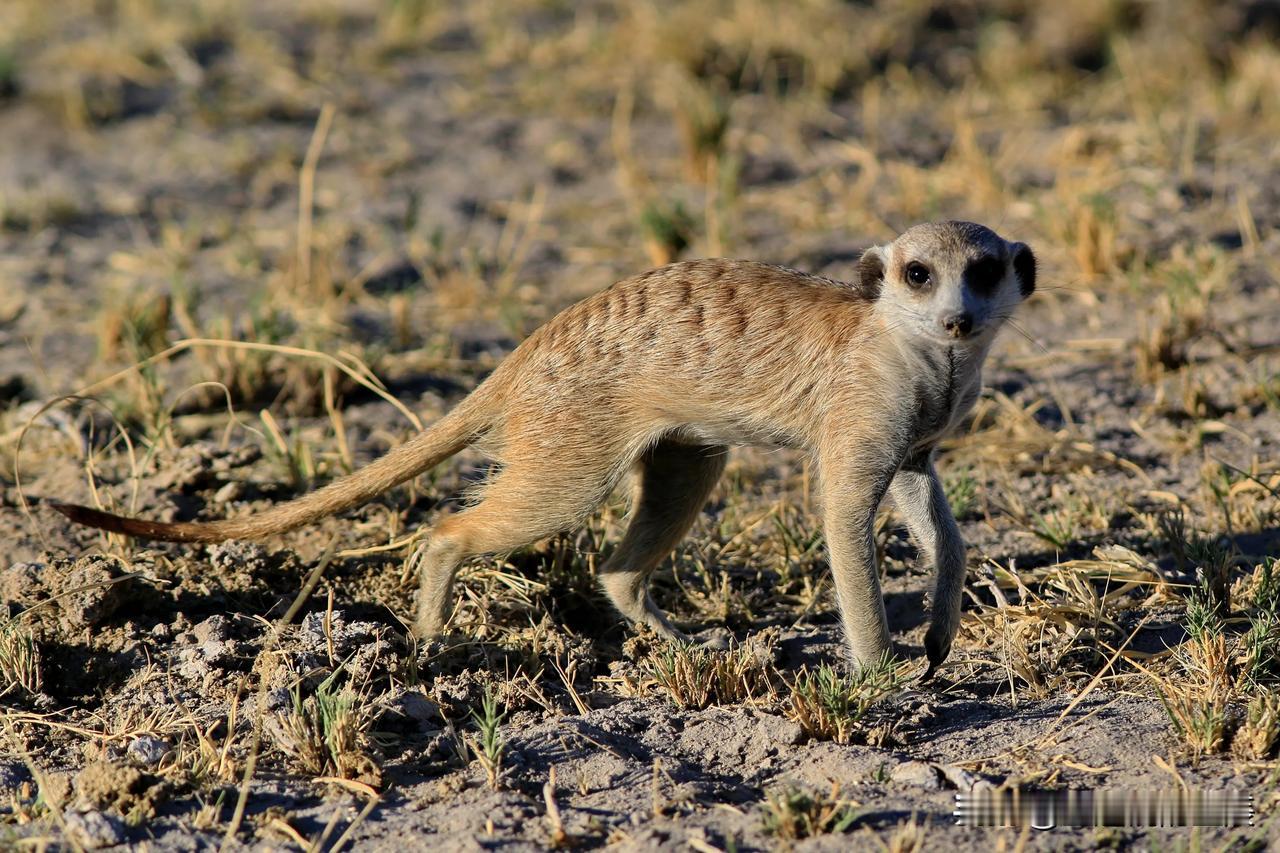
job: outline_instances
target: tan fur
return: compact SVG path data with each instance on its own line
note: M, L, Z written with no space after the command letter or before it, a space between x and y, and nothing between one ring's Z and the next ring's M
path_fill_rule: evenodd
M672 638L680 637L647 595L647 578L690 528L722 470L728 445L759 444L806 449L818 460L835 590L852 652L859 661L872 660L890 648L871 534L875 512L890 485L913 534L938 571L933 618L926 642L931 666L945 658L958 622L965 551L931 462L933 444L971 408L980 387L980 367L996 329L1034 285L1034 258L1023 244L1011 244L979 225L949 222L916 226L886 246L869 249L854 285L754 262L711 260L678 263L627 279L563 311L522 343L474 393L432 428L367 467L312 494L248 518L204 523L165 524L121 518L81 507L58 506L72 519L132 536L198 542L271 536L366 501L475 442L502 464L478 503L441 521L433 531L421 578L416 629L423 637L439 634L447 621L454 575L465 558L514 549L579 523L593 512L629 469L637 469L637 494L629 530L600 573L603 587L622 615ZM912 287L903 278L913 261L933 271L931 288ZM998 281L976 284L976 261L997 258ZM959 336L954 319L963 310L973 331Z

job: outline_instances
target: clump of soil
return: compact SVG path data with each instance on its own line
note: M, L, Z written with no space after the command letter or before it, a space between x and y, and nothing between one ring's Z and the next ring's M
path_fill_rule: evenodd
M45 605L46 621L51 620L59 633L72 637L80 635L87 629L102 625L130 601L135 591L135 583L122 568L119 560L96 555L77 558L54 558L46 562L24 562L13 564L0 575L0 596L3 600L29 608Z
M157 807L164 803L169 793L166 783L136 767L105 761L99 761L87 765L76 775L73 782L74 806L82 811L92 809L113 811L134 824L155 817Z

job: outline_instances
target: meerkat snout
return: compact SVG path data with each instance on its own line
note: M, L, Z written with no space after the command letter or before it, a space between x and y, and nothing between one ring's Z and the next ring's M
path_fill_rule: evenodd
M968 336L973 329L974 323L972 314L963 311L947 314L941 320L943 327L953 338L962 339Z

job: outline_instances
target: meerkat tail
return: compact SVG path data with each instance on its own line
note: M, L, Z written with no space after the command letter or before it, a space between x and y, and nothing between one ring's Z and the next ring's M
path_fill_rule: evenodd
M204 522L167 523L124 517L82 506L54 503L53 508L74 522L128 536L162 541L210 543L233 539L258 539L289 531L366 502L397 485L433 467L461 450L488 426L488 420L474 399L466 401L431 427L363 468L320 489L251 517Z

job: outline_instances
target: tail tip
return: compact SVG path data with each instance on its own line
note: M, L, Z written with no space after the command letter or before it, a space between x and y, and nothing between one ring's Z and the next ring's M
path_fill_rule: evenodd
M57 502L48 502L47 506L73 521L78 521L83 515L88 508L82 506Z
M102 529L115 530L121 520L107 513L86 506L51 502L47 505L74 523Z

